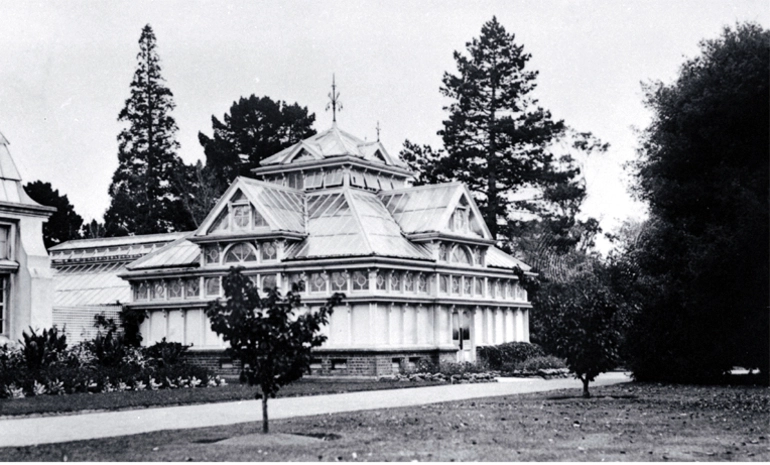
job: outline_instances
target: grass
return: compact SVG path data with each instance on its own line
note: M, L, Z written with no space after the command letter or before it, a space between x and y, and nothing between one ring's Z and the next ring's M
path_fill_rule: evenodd
M41 414L56 414L98 410L117 410L135 408L233 401L253 399L258 388L236 383L224 386L211 388L148 390L90 394L82 393L59 396L48 395L21 399L0 399L0 416L11 416ZM289 397L387 389L395 389L419 386L427 386L441 383L429 381L409 382L364 380L324 379L313 378L301 380L285 387L280 390L277 397Z
M634 383L593 388L594 398L578 398L579 390L570 390L453 402L401 409L381 410L271 421L271 432L290 433L330 439L310 445L260 443L256 434L252 444L217 444L221 440L259 432L260 423L253 423L189 430L166 431L124 437L29 447L0 449L0 456L9 461L114 461L361 461L422 460L453 461L745 461L770 461L767 421L770 413L770 392L767 388L747 386L687 386Z

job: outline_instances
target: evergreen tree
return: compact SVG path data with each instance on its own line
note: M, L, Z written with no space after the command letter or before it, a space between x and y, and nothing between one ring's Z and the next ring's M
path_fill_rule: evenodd
M282 101L275 101L266 96L262 97L252 95L247 98L242 97L231 105L229 112L224 115L224 122L220 121L216 116L212 116L213 138L199 132L199 140L204 149L206 157L206 168L214 174L221 193L238 175L251 176L251 169L258 167L260 161L316 133L312 127L316 115L308 113L308 109L296 103L290 105Z
M770 297L770 214L768 208L770 185L770 31L750 22L726 29L718 39L701 42L701 55L684 63L676 80L672 84L654 83L646 87L646 103L654 115L650 126L642 133L640 155L634 168L637 178L636 194L650 206L650 220L626 256L644 296L629 337L630 365L638 379L693 381L712 380L733 367L760 368L766 376L770 373L767 301Z
M491 233L502 239L510 239L517 223L508 222L515 211L527 223L536 218L540 220L555 220L553 225L563 236L577 223L574 217L585 195L580 170L570 152L577 151L588 152L607 149L588 133L577 133L568 129L563 121L555 121L549 112L538 105L532 94L535 89L537 72L526 68L530 57L494 17L482 27L481 36L467 44L467 56L457 52L453 53L459 74L445 73L441 93L453 101L447 108L449 115L440 132L447 154L443 155L429 148L406 144L402 156L428 180L454 179L464 182L474 193Z
M75 212L74 207L69 201L67 195L60 195L58 190L54 189L50 183L38 181L25 184L24 188L29 197L42 205L54 207L57 209L43 226L43 234L45 247L48 248L66 241L78 239L82 238L81 232L81 228L83 224L83 218Z
M117 119L128 124L118 136L119 148L119 165L114 174L109 191L113 201L104 216L107 236L159 233L191 229L193 225L190 216L182 206L181 196L177 184L173 182L175 173L184 169L184 164L176 153L179 145L175 138L178 129L175 120L170 114L175 106L172 92L167 88L161 75L160 60L156 50L156 38L149 24L143 28L139 42L140 51L137 57L137 68L130 86L131 93Z

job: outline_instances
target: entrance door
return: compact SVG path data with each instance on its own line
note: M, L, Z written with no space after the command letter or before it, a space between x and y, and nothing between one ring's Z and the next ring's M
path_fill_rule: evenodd
M471 320L469 312L452 312L452 336L453 344L458 347L457 358L457 362L471 362L475 359L472 348L471 333Z

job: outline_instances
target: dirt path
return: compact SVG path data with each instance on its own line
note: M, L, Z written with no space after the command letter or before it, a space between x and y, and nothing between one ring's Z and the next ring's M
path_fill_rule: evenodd
M9 419L0 421L0 447L22 446L138 434L152 431L195 428L261 421L261 407L259 401L240 401L198 405L182 406L35 418ZM269 414L271 419L289 418L322 414L401 407L468 399L581 387L580 382L574 379L562 379L546 380L535 378L531 379L505 379L497 383L449 385L416 388L275 399L269 402ZM600 376L593 385L604 385L628 382L630 377L621 373L609 373Z

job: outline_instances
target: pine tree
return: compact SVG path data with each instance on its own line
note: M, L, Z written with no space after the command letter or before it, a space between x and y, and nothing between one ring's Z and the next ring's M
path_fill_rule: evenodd
M566 237L570 228L576 226L575 214L586 193L580 170L570 152L604 150L608 147L593 139L590 133L577 133L568 129L563 121L553 119L551 113L538 105L532 94L536 87L537 72L526 68L530 57L494 17L482 27L481 36L466 44L468 55L454 52L458 74L445 73L440 93L454 101L446 108L450 115L440 132L447 154L439 157L439 152L407 146L402 154L407 159L416 158L411 165L421 170L428 179L452 179L464 182L474 193L492 235L504 240L510 240L512 233L511 213L524 213L525 219L531 220L535 218L551 221L560 234Z
M172 93L165 85L161 72L160 60L156 50L156 38L149 24L143 28L139 42L140 51L137 57L137 68L130 86L131 93L117 119L128 124L118 136L119 148L119 165L113 176L113 180L109 190L112 202L104 216L107 236L159 233L191 229L193 225L190 216L182 206L181 195L173 182L174 173L184 169L184 164L176 153L180 145L175 139L178 128L174 119L170 114L175 107Z

